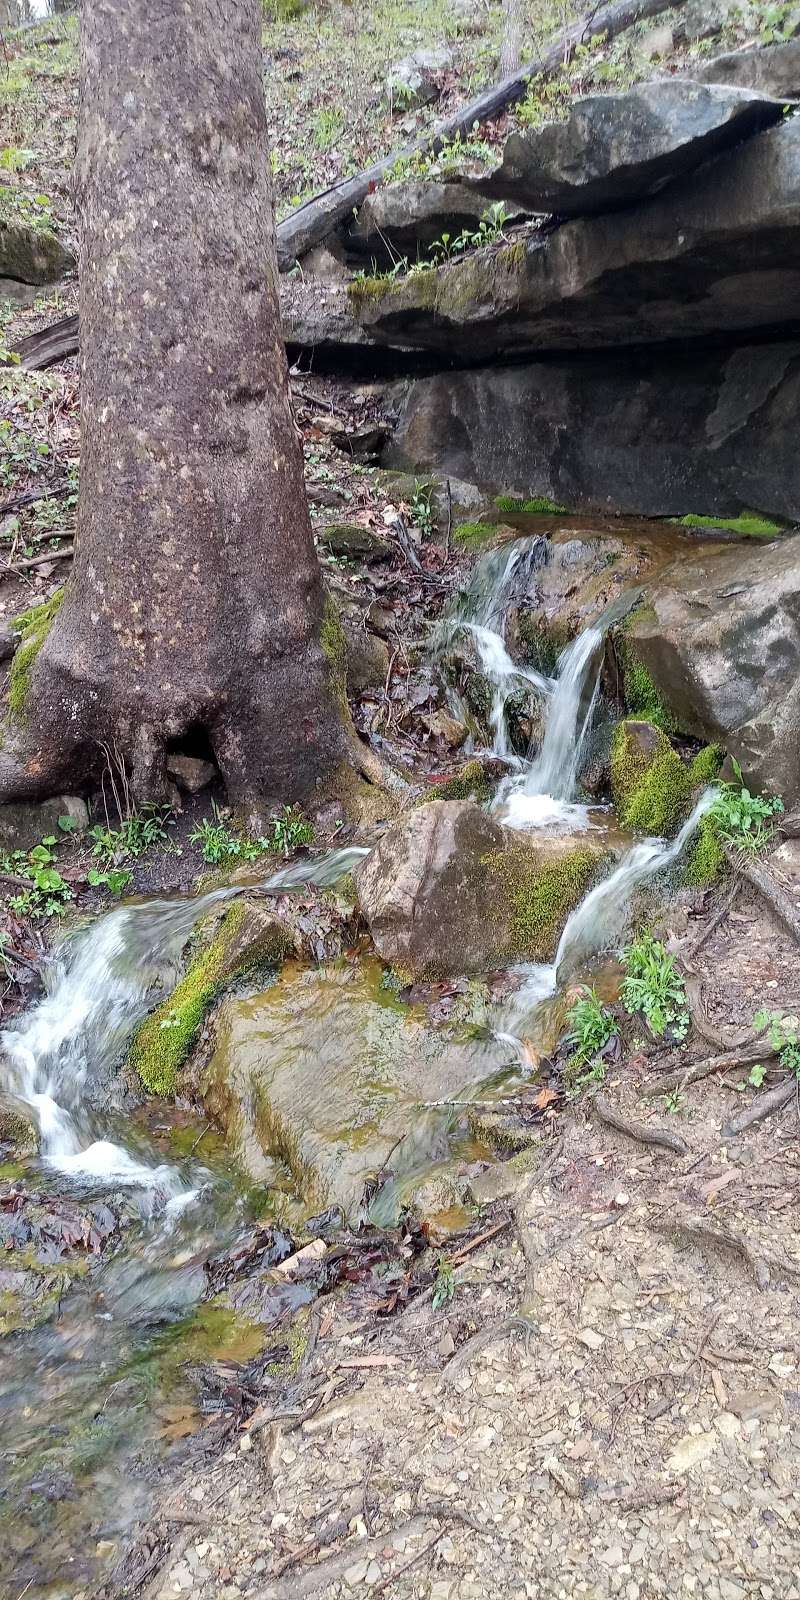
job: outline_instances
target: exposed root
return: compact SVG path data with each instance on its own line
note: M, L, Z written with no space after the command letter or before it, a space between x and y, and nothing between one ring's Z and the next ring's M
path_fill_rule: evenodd
M699 1241L719 1250L728 1251L741 1256L750 1268L755 1282L760 1289L765 1289L770 1282L767 1252L757 1252L744 1236L727 1227L709 1224L701 1217L690 1215L681 1215L673 1212L666 1216L647 1219L653 1231L667 1236L684 1235L694 1242ZM791 1263L783 1262L784 1270L791 1268ZM800 1274L800 1268L794 1268L795 1273Z
M798 1095L798 1082L793 1073L789 1078L783 1081L773 1088L758 1095L751 1105L731 1119L724 1125L721 1131L723 1139L737 1137L749 1128L758 1124L792 1101Z
M775 879L766 866L753 857L743 857L735 855L732 851L726 850L726 855L732 866L751 887L755 889L772 911L782 926L798 945L800 943L800 918L789 895Z
M685 958L679 957L678 964L684 978L684 985L694 1030L709 1044L716 1047L722 1045L727 1049L736 1049L746 1044L751 1035L749 1030L742 1031L728 1029L710 1018L706 1009L703 991L703 980L689 965Z
M776 1055L760 1038L752 1038L740 1046L701 1060L676 1071L662 1075L653 1083L648 1085L643 1092L648 1099L675 1090L681 1091L690 1085L712 1074L751 1065L755 1063L767 1063Z
M733 867L733 881L714 912L707 920L700 931L685 947L685 956L687 960L697 955L729 913L738 894L741 886L741 879L737 867Z
M612 1106L603 1094L596 1094L592 1102L593 1108L600 1121L634 1141L646 1145L664 1148L678 1155L685 1155L689 1153L689 1147L686 1142L679 1134L664 1128L627 1119Z

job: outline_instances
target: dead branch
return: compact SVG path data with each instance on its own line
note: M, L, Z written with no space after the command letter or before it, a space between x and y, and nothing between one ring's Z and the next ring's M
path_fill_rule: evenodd
M722 1138L727 1139L736 1137L780 1110L794 1098L798 1091L797 1080L793 1074L770 1090L761 1092L754 1100L751 1105L728 1121L721 1130Z
M675 1090L682 1090L694 1083L715 1073L759 1063L768 1063L776 1054L764 1043L763 1036L744 1043L740 1046L690 1064L683 1068L663 1075L643 1090L647 1099Z
M679 1134L664 1128L628 1119L612 1106L604 1094L596 1094L592 1102L593 1108L600 1121L634 1141L646 1145L664 1148L678 1155L685 1155L689 1153L689 1147L686 1142Z
M72 558L74 554L74 544L62 550L52 550L33 557L10 563L6 563L0 570L0 575L7 574L13 575L28 570L34 569L51 562Z
M66 482L58 485L27 490L0 503L0 517L14 513L30 505L47 499L58 498L68 495L71 491L73 486ZM44 537L54 536L46 533Z

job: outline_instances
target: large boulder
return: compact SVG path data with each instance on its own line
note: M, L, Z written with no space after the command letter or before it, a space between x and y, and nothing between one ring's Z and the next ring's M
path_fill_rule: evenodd
M434 801L398 818L354 872L358 901L379 954L406 975L431 978L485 972L519 961L552 959L567 915L585 894L603 858L603 852L584 837L542 836L535 841L505 829L471 800Z
M399 386L393 393L398 423L386 462L416 471L430 470L550 499L569 506L653 516L696 513L729 517L749 508L792 520L800 517L800 456L796 444L800 391L800 343L786 340L734 348L672 352L625 351L594 358L562 358L513 366L444 373Z
M782 104L748 89L696 83L686 79L664 79L635 86L629 93L585 96L574 101L566 122L551 122L536 130L512 134L506 144L500 168L480 183L485 193L516 200L532 211L577 216L609 209L648 196L721 151L782 119Z
M755 90L783 101L800 98L800 39L796 38L767 47L747 49L723 54L693 68L694 75L700 81L717 84L731 84Z
M489 207L488 197L464 181L433 181L422 178L381 184L364 202L346 237L347 247L383 266L392 266L399 257L407 256L413 261L446 233L453 239L465 229L475 228ZM509 215L519 215L519 208L515 206Z
M792 805L800 799L800 536L792 536L768 545L703 553L675 564L647 594L647 603L628 632L638 658L649 673L681 730L710 742L719 742L738 760L752 788L778 791Z
M623 210L568 222L550 233L482 249L432 271L340 289L366 338L397 348L426 348L463 362L536 351L618 347L741 331L756 332L791 322L800 299L800 119L790 118L708 161L686 178Z
M0 277L31 285L42 285L57 281L61 277L75 269L76 264L74 256L61 242L50 228L42 227L11 217L0 218Z

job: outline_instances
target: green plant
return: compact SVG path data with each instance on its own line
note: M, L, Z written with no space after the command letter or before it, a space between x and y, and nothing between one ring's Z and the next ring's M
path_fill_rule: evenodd
M567 508L543 496L523 497L508 495L500 495L495 498L495 505L499 511L510 513L539 514L555 515L566 513Z
M410 506L411 519L419 530L424 539L431 537L435 528L434 499L434 487L430 482L415 480Z
M762 5L758 17L758 40L761 45L786 42L795 36L797 25L797 7L796 0L774 0L774 3Z
M593 987L583 986L579 996L573 1003L567 1014L568 1031L565 1039L571 1048L570 1065L571 1072L578 1072L589 1063L594 1063L591 1072L576 1079L578 1086L590 1081L601 1081L605 1070L601 1062L595 1060L600 1051L617 1032L617 1025L612 1011L603 1004Z
M757 853L771 842L774 832L771 819L783 812L783 800L778 796L755 796L745 785L741 768L736 760L731 759L736 781L720 783L717 795L709 812L719 836L734 847L749 853Z
M669 1030L675 1040L682 1041L689 1031L690 1019L684 982L677 969L674 957L666 952L663 944L646 930L624 950L621 957L625 975L621 989L622 1004L630 1016L641 1013L654 1037L660 1038Z
M231 830L215 806L213 820L204 817L190 835L190 842L200 844L203 860L211 865L238 862L246 863L254 861L270 850L288 856L293 849L313 841L313 828L302 816L296 807L285 806L278 815L270 819L267 834L255 839L247 839Z
M0 150L0 169L11 172L16 172L22 170L35 160L35 152L29 149L9 145Z
M335 107L323 107L318 111L314 127L314 135L317 146L323 152L329 151L335 145L344 125L344 114L341 108Z
M93 856L112 867L117 868L126 859L139 857L155 844L165 841L168 837L165 825L170 819L169 809L146 805L141 811L135 811L121 822L118 829L97 824L90 831Z
M759 1088L762 1086L766 1076L766 1067L762 1064L755 1064L752 1067L747 1080L748 1085L754 1088Z
M504 237L509 218L503 202L499 201L492 204L484 213L480 221L474 229L465 228L454 238L448 233L444 233L430 246L429 253L431 261L440 264L473 249L477 249L496 242Z
M267 835L258 841L269 849L281 853L286 857L296 848L313 842L314 832L312 825L305 820L297 807L285 806L280 814L270 819Z
M767 1039L771 1048L778 1056L781 1066L787 1071L800 1078L800 1018L795 1015L786 1015L761 1009L755 1015L753 1021L756 1030L766 1029Z
M662 1098L665 1108L670 1114L680 1114L684 1108L685 1102L685 1097L677 1090L665 1093Z
M733 518L727 518L690 514L674 520L680 525L689 528L704 528L712 530L717 529L737 533L743 536L771 538L784 531L785 525L768 518L761 517L754 513L745 513Z
M435 1312L448 1304L454 1297L456 1288L454 1270L452 1266L443 1255L438 1260L436 1277L433 1290L432 1301L432 1308Z
M20 915L30 916L37 920L53 915L60 915L68 902L74 898L74 892L56 867L56 848L59 842L56 836L50 834L28 851L18 850L0 857L0 871L15 877L24 877L30 879L30 885L9 898L8 905Z
M537 129L547 122L567 120L573 97L573 88L566 70L561 71L549 76L543 73L531 77L525 97L517 109L518 118L525 128Z

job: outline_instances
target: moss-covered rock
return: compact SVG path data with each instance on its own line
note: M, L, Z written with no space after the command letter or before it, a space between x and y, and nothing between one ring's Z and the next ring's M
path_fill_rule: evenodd
M73 271L76 265L74 256L61 242L51 228L21 219L7 213L0 216L0 276L31 285L42 285L54 282L68 272Z
M535 843L515 844L487 858L486 864L496 884L498 897L508 908L509 916L507 953L510 960L552 961L567 918L591 887L607 854L597 846L569 836L560 836Z
M695 887L710 887L719 881L725 871L726 861L722 842L715 819L710 815L706 815L701 821L693 848L684 872L684 884Z
M20 643L12 660L9 676L8 701L9 714L18 718L24 716L29 691L32 668L62 603L65 591L61 587L46 601L26 611L15 618L12 625L14 630L20 637Z
M419 806L433 801L452 800L473 800L480 804L487 804L493 795L496 783L487 772L483 763L478 759L472 759L450 777L432 785L416 802Z
M656 685L637 648L636 637L636 623L643 623L652 615L646 607L640 607L632 612L616 633L615 642L622 674L622 683L625 706L629 716L650 723L668 733L675 732L677 727L674 716Z
M336 603L332 596L328 593L325 598L323 619L320 637L321 647L328 663L332 692L337 703L347 711L347 687L348 649L346 635Z
M340 522L327 525L318 536L319 543L334 556L358 562L366 563L388 559L392 553L392 545L373 530L361 524L348 522Z
M226 912L214 935L193 959L183 977L166 1000L153 1011L138 1028L130 1049L129 1063L149 1093L168 1095L174 1092L178 1073L190 1053L204 1018L213 1001L231 981L255 969L279 964L291 950L293 942L288 928L260 905L241 899Z
M664 836L673 835L687 813L692 791L690 772L661 729L644 720L626 720L617 727L612 744L611 759L612 793L620 824L634 831Z

